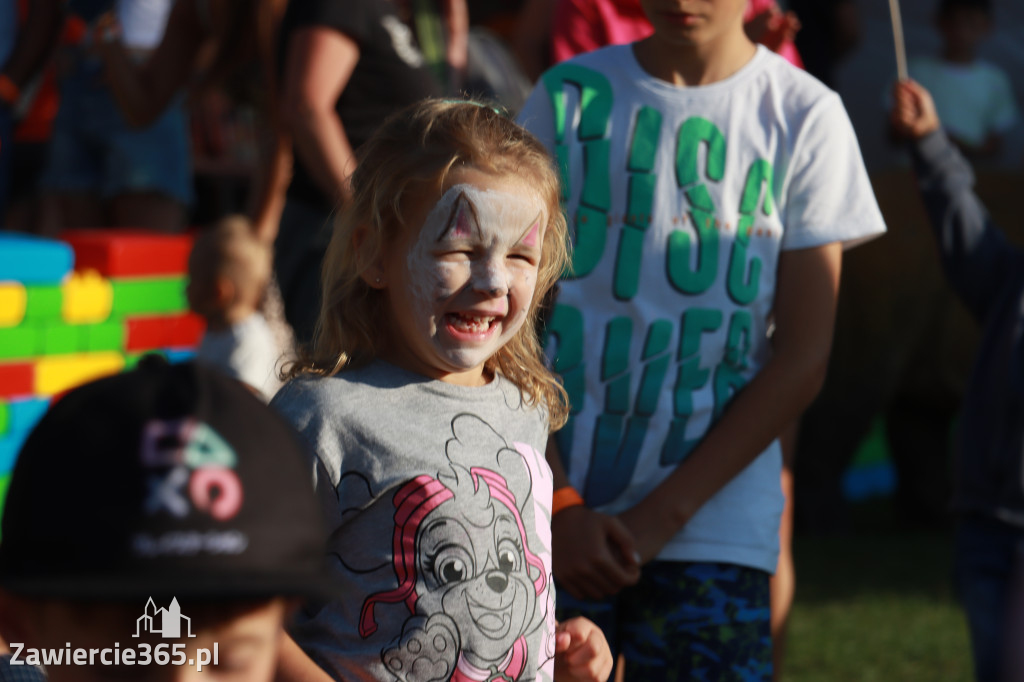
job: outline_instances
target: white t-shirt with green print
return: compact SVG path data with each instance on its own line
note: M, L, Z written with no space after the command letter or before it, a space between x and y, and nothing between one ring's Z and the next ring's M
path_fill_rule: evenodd
M563 377L572 402L572 421L558 434L570 479L592 507L614 514L637 503L686 457L735 394L764 365L771 351L766 329L774 299L778 252L842 241L847 247L883 233L885 229L848 116L837 94L762 46L744 68L724 81L697 87L678 87L647 75L627 45L607 47L559 64L543 75L518 119L547 145L561 166L565 205L574 237L573 275L564 279L549 328L556 369ZM780 489L781 450L775 442L710 501L663 550L659 559L687 561L720 561L774 571L778 547L778 521L784 501Z

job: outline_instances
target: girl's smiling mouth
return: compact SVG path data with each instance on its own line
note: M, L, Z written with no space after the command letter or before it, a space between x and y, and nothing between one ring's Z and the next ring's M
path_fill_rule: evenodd
M445 314L445 324L456 338L463 336L477 338L487 336L494 328L502 316L473 313L466 313L455 312Z

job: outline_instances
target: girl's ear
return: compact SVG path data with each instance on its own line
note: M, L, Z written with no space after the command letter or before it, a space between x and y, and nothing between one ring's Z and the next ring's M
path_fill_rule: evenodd
M382 251L379 247L379 240L373 238L368 228L364 225L360 225L353 231L352 240L356 256L356 263L360 276L369 287L376 289L384 289L386 285L385 271L383 265Z
M238 292L235 283L229 277L223 276L216 276L214 284L214 294L217 304L220 309L224 309L235 303Z

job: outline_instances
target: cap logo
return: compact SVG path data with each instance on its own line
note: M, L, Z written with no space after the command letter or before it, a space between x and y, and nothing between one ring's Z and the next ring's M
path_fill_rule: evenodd
M143 468L149 471L149 491L144 509L150 515L166 512L177 518L184 518L193 508L220 521L229 520L237 514L243 501L243 488L235 471L237 456L233 448L213 428L192 418L172 420L151 420L144 427L140 457Z

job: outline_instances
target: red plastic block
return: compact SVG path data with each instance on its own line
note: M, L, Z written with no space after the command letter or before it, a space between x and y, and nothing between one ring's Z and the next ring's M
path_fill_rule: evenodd
M127 320L127 335L125 347L126 352L133 352L172 347L195 347L199 342L205 328L205 321L199 316L189 313L182 315L132 318Z
M90 269L96 270L105 277L129 277L179 275L187 272L187 264L193 241L192 234L168 234L138 229L82 229L65 231L60 238L70 244L75 253L75 269L80 271Z
M0 363L0 397L11 397L32 395L34 386L34 365L30 363Z

